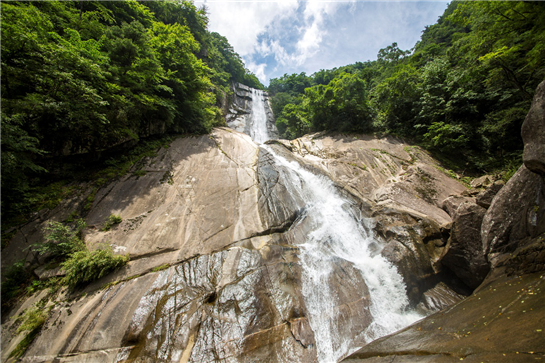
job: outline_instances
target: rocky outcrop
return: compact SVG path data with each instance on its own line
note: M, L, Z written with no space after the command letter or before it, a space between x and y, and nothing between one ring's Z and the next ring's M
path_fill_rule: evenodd
M475 189L480 188L485 188L490 186L496 181L496 177L492 175L484 175L482 176L474 179L470 182L470 186Z
M495 195L502 189L505 184L504 180L498 180L494 182L494 183L484 190L478 193L476 197L476 203L487 210L490 206Z
M454 216L453 225L445 254L441 259L441 263L452 271L468 286L472 289L477 288L482 282L489 272L489 266L483 248L481 241L481 226L486 210L482 207L474 203L469 202L465 202L458 207Z
M227 126L240 132L245 132L246 128L246 120L251 111L251 102L252 98L251 89L248 87L239 83L233 83L232 87L233 97L232 101L227 108L226 118Z
M307 163L321 170L347 192L353 195L366 204L373 207L377 215L381 211L394 210L401 211L419 219L429 219L441 226L452 221L449 215L441 209L443 201L451 195L461 194L466 188L460 183L447 175L436 161L420 148L406 144L393 137L378 138L366 135L348 136L344 135L328 136L313 134L291 141L290 148Z
M137 360L141 362L176 361L206 362L215 361L249 362L257 359L269 361L284 361L283 355L289 353L290 358L303 362L314 361L313 334L301 314L304 310L297 281L298 267L293 252L274 243L263 246L266 239L262 237L247 241L244 247L234 246L220 252L194 258L159 272L149 274L118 284L107 289L91 292L84 298L66 302L52 309L47 324L28 352L24 361L35 362L57 357L57 361L105 361L116 362Z
M71 293L65 290L53 297L38 295L29 301L50 300L56 301L40 334L26 352L24 361L39 362L53 359L60 361L118 362L136 359L143 362L168 361L251 361L255 360L284 361L289 358L304 362L316 360L313 331L309 327L302 298L297 248L262 222L259 212L259 189L257 176L258 148L248 136L226 129L215 129L212 135L178 139L167 149L161 150L156 157L145 160L141 166L146 175L129 175L99 190L86 220L90 227L85 232L85 240L90 247L100 243L110 243L118 253L129 253L131 260L127 266L80 290ZM7 259L18 253L22 256L28 244L40 240L43 222L52 218L63 221L71 211L65 207L45 214L31 226L23 227L2 257ZM19 315L30 305L25 302L4 316L2 331L2 360L6 360L24 335L16 333L19 322L8 317ZM339 314L348 320L354 316L351 335L364 329L369 319L356 319L365 308L365 299L348 306L355 298L348 296L339 305ZM122 215L123 221L109 231L100 231L103 224L111 213ZM337 286L354 279L339 270ZM337 289L340 297L351 292L347 286Z
M424 304L427 292L433 290L438 284L446 282L454 300L459 299L458 293L466 294L470 291L453 275L438 262L445 250L452 219L442 208L443 201L452 195L458 196L467 189L441 170L441 166L420 148L408 145L393 137L379 138L368 136L330 136L315 134L291 141L271 141L276 147L277 152L289 155L315 173L321 173L330 177L347 197L355 200L364 216L372 219L379 243L376 247L386 259L395 264L407 287L407 292L413 307ZM437 305L448 306L452 301L437 299ZM294 207L292 213L298 210Z
M542 175L545 175L545 80L537 87L530 110L522 126L522 137L525 145L523 157L524 163L529 170Z
M129 254L132 261L127 268L127 274L137 274L166 263L175 263L194 256L219 250L234 242L260 234L263 230L257 206L257 195L258 187L254 169L257 164L258 148L248 136L219 128L210 135L176 139L169 148L160 150L157 157L144 160L138 175L131 174L94 192L94 200L86 218L89 228L85 230L85 240L90 247L103 243L113 244L118 253ZM76 208L77 200L70 204L64 204L19 229L12 242L2 255L2 264L6 265L25 256L29 244L41 242L43 226L47 220L65 220ZM108 231L102 231L102 227L111 214L121 215L123 222Z
M442 209L446 211L452 219L453 218L454 218L459 207L461 205L465 203L475 203L475 198L459 195L453 195L444 200L442 204Z
M535 238L545 233L545 186L543 177L530 171L523 165L495 197L483 220L481 231L484 251L488 258L492 267L496 267L506 254L512 253L528 239Z

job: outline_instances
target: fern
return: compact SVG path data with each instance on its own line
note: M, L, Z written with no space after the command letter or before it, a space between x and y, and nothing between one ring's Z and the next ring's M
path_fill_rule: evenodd
M94 281L123 266L128 262L129 258L125 255L115 255L110 247L90 251L86 249L73 253L62 265L66 273L64 280L66 284L73 288L82 284Z

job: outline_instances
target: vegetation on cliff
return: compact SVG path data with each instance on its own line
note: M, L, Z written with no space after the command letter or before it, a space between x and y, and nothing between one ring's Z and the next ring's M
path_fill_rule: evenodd
M505 167L514 159L519 167L523 145L519 131L530 106L534 89L545 76L545 4L540 2L469 2L455 1L450 4L437 23L424 30L421 39L411 51L400 50L396 43L379 51L377 60L317 72L309 77L305 73L288 75L271 80L269 88L278 129L283 137L294 138L312 131L330 130L344 132L375 132L388 133L412 139L430 149L483 170Z
M223 36L207 31L207 10L197 8L191 1L125 1L111 2L85 1L5 2L1 7L2 137L2 211L3 221L24 211L22 207L37 199L32 187L55 179L59 169L51 162L67 155L89 155L86 160L103 158L103 152L117 145L133 144L141 138L168 133L207 133L214 126L224 122L217 104L230 90L230 82L235 81L259 88L263 88L255 76L246 70L241 59Z

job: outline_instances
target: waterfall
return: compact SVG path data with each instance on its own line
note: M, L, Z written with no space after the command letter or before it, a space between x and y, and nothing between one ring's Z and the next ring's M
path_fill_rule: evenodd
M315 336L318 359L320 363L329 363L338 361L352 349L349 339L338 334L338 323L333 318L338 315L335 293L330 289L329 278L334 270L340 268L340 263L349 263L361 276L368 288L370 301L369 312L372 317L372 322L363 334L367 342L388 334L406 326L423 317L408 310L409 302L407 297L405 285L395 266L382 257L370 229L366 225L364 219L358 217L349 201L340 195L332 181L327 177L310 172L294 161L289 161L275 153L269 145L260 146L271 154L280 172L286 173L284 179L290 194L306 202L305 211L302 216L312 227L312 232L305 236L305 240L299 242L302 271L302 290L310 324ZM254 90L251 115L253 128L251 135L257 143L263 143L268 137L262 92Z
M376 251L376 244L364 221L351 212L350 203L338 193L332 181L325 177L316 175L303 168L295 161L291 162L279 156L268 145L262 147L272 154L277 164L284 167L289 175L284 179L290 181L288 188L293 195L298 195L307 202L304 219L309 217L313 230L300 245L301 251L300 258L303 269L303 293L308 311L310 324L314 332L320 362L335 362L350 350L349 344L343 337L335 336L336 328L332 318L335 314L335 297L330 290L328 279L331 272L338 267L341 261L346 261L359 271L368 288L371 302L370 311L374 321L364 333L367 342L386 335L406 326L423 317L413 312L407 312L409 304L404 283L395 266L389 262Z
M270 139L267 127L267 119L265 109L264 94L262 90L252 89L252 107L250 117L250 135L255 142L261 144Z

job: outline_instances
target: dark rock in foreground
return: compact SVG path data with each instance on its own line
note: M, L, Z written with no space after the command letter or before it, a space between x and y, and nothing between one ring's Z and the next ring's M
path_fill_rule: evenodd
M480 236L482 220L486 212L484 208L474 203L467 202L460 205L453 218L453 226L449 240L448 250L441 260L442 264L450 269L465 283L471 288L474 289L480 285L489 271L489 266L484 254Z
M545 276L539 273L530 275L503 277L481 288L471 296L453 306L431 316L399 332L372 342L347 358L342 362L351 363L421 362L445 363L452 362L503 362L507 363L539 361L545 359Z

